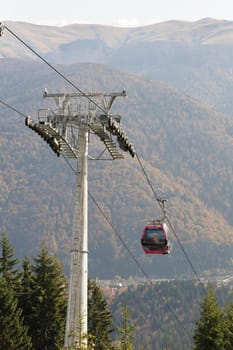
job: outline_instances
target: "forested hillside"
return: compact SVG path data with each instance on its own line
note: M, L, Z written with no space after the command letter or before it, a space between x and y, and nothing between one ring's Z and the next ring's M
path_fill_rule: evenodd
M168 349L177 350L192 350L193 336L196 322L200 319L200 305L204 298L204 294L200 284L190 281L167 281L165 282L155 282L152 284L132 285L123 293L119 293L110 306L114 316L114 321L116 325L122 324L122 318L124 314L124 309L127 308L129 325L133 326L133 330L135 350L143 349L152 350ZM233 292L231 287L227 286L213 287L220 307L225 307L232 302ZM207 329L212 326L207 324Z
M111 28L106 38L106 28L102 27L102 40L108 40L108 45L115 48L127 43L129 51L122 51L123 61L119 62L116 51L106 64L80 63L56 66L84 91L127 91L127 98L116 101L113 112L122 114L123 125L144 165L153 186L162 190L166 197L168 214L180 239L198 271L204 274L220 274L232 268L233 221L232 217L233 193L232 140L233 126L232 115L221 112L221 103L226 105L232 89L228 79L224 80L224 73L218 86L212 84L189 59L189 74L198 76L198 82L188 80L191 89L207 86L208 95L213 97L211 101L201 94L199 101L184 93L186 89L176 80L166 81L180 88L179 90L156 79L156 70L145 60L149 51L140 51L143 43L157 41L160 36L169 41L179 40L193 48L188 24L172 22L159 28L155 26L137 30ZM0 183L0 229L8 233L20 256L33 252L43 239L47 241L51 250L63 259L67 270L72 231L75 179L74 173L63 158L57 158L43 140L25 126L23 117L0 104L0 162L1 166ZM172 253L166 257L145 257L140 246L141 231L148 220L161 215L152 193L142 173L136 158L132 159L125 154L125 160L89 162L89 190L114 225L128 247L150 274L158 276L190 275L190 267L174 236ZM45 87L51 92L73 92L72 88L48 67L17 50L19 43L10 44L9 33L1 37L2 56L0 70L1 83L0 98L25 114L29 114L36 120L38 108L54 107L41 97ZM90 198L89 205L89 261L91 277L109 278L118 275L129 276L141 273ZM71 30L74 39L76 27L71 28L61 37L54 27L50 39L41 38L41 26L31 26L14 23L14 28L24 28L21 34L30 37L34 45L39 47L41 52L51 59L51 54L42 47L66 37L67 43ZM91 134L89 149L90 156L97 155L102 148L100 142ZM214 92L228 90L225 102L218 103ZM196 25L202 34L204 29L210 34L210 19ZM143 55L133 57L133 42ZM185 51L180 51L179 67L186 67L182 63ZM228 65L217 59L224 72L230 69ZM171 28L185 28L187 32L176 30L171 37ZM217 28L211 44L217 44L218 32ZM95 36L100 27L92 26L91 32ZM25 59L8 58L16 53ZM211 43L204 40L196 40L201 45ZM139 70L139 61L148 71ZM132 62L131 69L127 69L127 59ZM85 30L90 34L90 26L84 26ZM155 47L154 53L164 53ZM162 75L162 65L159 78L166 80ZM150 80L146 77L151 67ZM155 271L154 266L159 264L160 268ZM225 42L227 46L230 42L229 37ZM122 70L131 70L130 74ZM10 52L5 49L8 44ZM227 113L229 109L222 108Z

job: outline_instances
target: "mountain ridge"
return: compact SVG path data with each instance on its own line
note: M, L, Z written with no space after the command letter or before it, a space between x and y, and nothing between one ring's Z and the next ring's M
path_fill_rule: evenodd
M71 43L75 41L93 40L101 42L107 47L113 49L118 49L124 45L143 42L169 41L180 42L184 44L194 45L198 43L203 45L224 44L231 44L233 36L233 22L225 20L217 20L210 18L206 18L193 22L172 20L144 26L130 28L124 27L118 27L94 24L72 24L61 27L34 24L25 22L6 21L6 27L16 34L23 38L27 38L31 45L41 53L46 54L57 49L62 45ZM4 45L4 36L1 40L2 44L0 48L0 53L1 57L20 57L25 57L16 49L17 45L13 40L8 45ZM9 37L9 33L6 28L3 35ZM15 56L12 50L7 52L13 44Z
M118 70L138 75L151 80L161 81L176 88L184 93L193 97L221 112L232 115L233 73L233 54L232 50L233 36L233 23L229 21L206 18L195 22L169 21L141 27L129 28L123 28L99 25L78 24L62 27L54 27L35 25L18 22L6 22L12 30L28 44L52 64L96 63L105 64ZM1 38L0 57L10 58L18 58L32 60L37 60L36 56L13 37L5 29L4 34Z

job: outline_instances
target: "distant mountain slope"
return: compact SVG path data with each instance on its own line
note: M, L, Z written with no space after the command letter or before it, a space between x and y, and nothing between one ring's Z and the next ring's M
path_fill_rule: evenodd
M89 64L76 64L69 66L59 66L60 70L85 91L121 91L124 87L128 93L128 97L117 102L113 111L122 114L124 127L131 139L155 188L162 187L168 201L168 212L180 238L197 266L203 270L227 268L231 267L233 232L232 210L233 204L233 185L232 146L233 118L227 115L221 114L193 99L157 81L152 82L137 76L124 73L103 65ZM25 127L23 118L0 105L0 143L1 147L0 160L1 168L0 185L0 229L8 231L21 256L36 249L43 238L50 244L50 248L64 259L65 265L69 260L69 251L72 229L74 198L74 174L62 158L58 159L37 135ZM140 233L147 220L161 215L157 205L136 160L126 155L126 160L110 162L89 162L89 190L104 209L129 247L145 266L153 273L154 269L154 262L161 263L161 257L144 257L140 245ZM0 69L1 84L0 89L0 96L19 110L36 118L38 108L48 107L48 103L41 98L45 86L50 92L65 91L74 91L60 78L42 63L2 59ZM117 274L129 275L138 273L137 268L132 262L128 263L129 256L90 199L89 219L90 255L90 269L92 276L107 277ZM163 275L186 274L190 269L173 236L174 250L163 262L158 273ZM101 144L92 136L90 142L90 155L96 154Z
M132 28L121 28L108 26L75 24L62 27L41 26L28 23L16 22L7 22L6 25L15 33L52 63L67 64L90 62L107 64L118 69L138 74L149 79L162 81L177 88L186 94L196 98L223 113L232 114L233 76L233 22L224 20L218 20L206 18L195 22L169 21L147 26ZM27 49L5 29L4 34L1 38L0 57L7 58L21 58L36 59L35 55Z

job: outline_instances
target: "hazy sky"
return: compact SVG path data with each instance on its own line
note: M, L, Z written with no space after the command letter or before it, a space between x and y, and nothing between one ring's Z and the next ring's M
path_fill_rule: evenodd
M82 0L57 0L5 0L1 7L1 16L0 21L12 20L17 21L22 21L39 24L62 25L73 23L85 23L108 24L116 26L134 26L150 24L173 19L193 21L208 17L219 19L233 20L233 0L142 0Z

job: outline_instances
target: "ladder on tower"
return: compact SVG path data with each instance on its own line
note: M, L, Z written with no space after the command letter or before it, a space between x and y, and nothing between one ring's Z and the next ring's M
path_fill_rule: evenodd
M92 130L104 143L107 149L111 155L113 159L122 159L124 158L123 154L119 151L116 145L113 141L111 137L109 136L107 132L105 132L102 125L94 124L90 124L89 126Z

